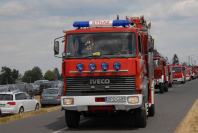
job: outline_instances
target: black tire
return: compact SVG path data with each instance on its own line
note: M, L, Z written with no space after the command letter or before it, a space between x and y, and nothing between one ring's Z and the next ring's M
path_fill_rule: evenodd
M182 84L185 84L185 81L181 81Z
M155 105L153 103L150 108L149 106L148 115L149 116L153 117L155 114Z
M41 104L41 108L42 106L43 108L47 106L45 104Z
M172 87L172 83L169 83L169 87L171 88Z
M69 128L77 128L79 126L80 118L80 113L76 111L65 110L65 119L66 123Z
M164 86L162 85L160 85L159 88L161 94L163 94L165 90L164 91Z
M168 85L166 83L164 86L164 91L167 92L168 92Z
M40 107L38 103L37 103L35 107L35 111L38 111Z
M141 128L145 128L147 124L147 116L146 109L144 108L139 108L141 109L137 109L135 113L135 123L136 127Z
M19 110L19 114L25 113L24 112L24 108L22 107L21 106Z

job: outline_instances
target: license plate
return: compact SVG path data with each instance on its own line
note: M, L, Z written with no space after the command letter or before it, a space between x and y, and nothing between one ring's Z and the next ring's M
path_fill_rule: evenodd
M47 97L47 99L53 99L53 97Z
M126 101L126 97L124 96L109 96L111 97L107 97L106 100L107 103L125 103Z
M6 105L4 104L0 104L0 107L4 107Z

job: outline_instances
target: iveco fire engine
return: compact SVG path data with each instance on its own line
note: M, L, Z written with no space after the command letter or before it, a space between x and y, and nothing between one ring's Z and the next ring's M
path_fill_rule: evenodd
M154 40L150 34L149 36L150 23L148 24L143 17L127 17L126 19L106 20L78 21L73 23L75 30L64 31L63 41L64 43L64 50L62 54L62 73L64 81L64 94L61 98L61 105L63 110L65 110L65 117L68 127L75 128L79 125L80 117L81 115L90 116L102 113L106 113L111 114L119 112L125 112L134 117L136 126L145 128L147 120L147 116L154 116L154 87L153 80L153 54ZM54 54L58 57L60 37L54 40Z

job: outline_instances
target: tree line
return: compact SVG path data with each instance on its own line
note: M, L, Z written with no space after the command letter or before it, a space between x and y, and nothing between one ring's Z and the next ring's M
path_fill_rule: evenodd
M22 76L19 72L19 70L8 68L10 67L4 66L1 68L0 75L0 85L11 84L15 84L17 82L23 82L32 83L37 80L45 79L50 81L55 80L61 80L62 78L60 73L59 72L58 68L54 68L53 70L48 70L43 74L41 69L37 66L34 67L30 70L25 71L23 75Z

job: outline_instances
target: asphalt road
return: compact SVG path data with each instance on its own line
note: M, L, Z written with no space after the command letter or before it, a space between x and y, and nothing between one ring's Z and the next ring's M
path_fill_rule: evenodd
M172 133L191 107L194 102L198 97L198 80L194 80L182 85L174 85L174 87L170 89L168 93L162 94L156 94L155 100L156 102L156 116L148 118L148 123L146 128L136 128L130 123L134 123L128 118L112 117L111 118L105 117L107 118L87 119L83 118L80 123L80 128L73 130L68 129L65 124L64 117L64 112L58 111L40 115L12 122L6 124L0 125L0 133L12 133L16 132L21 133L65 133L63 132L69 133L73 132L77 133L98 132L96 133L103 132L110 132L117 133L115 132L132 133Z

